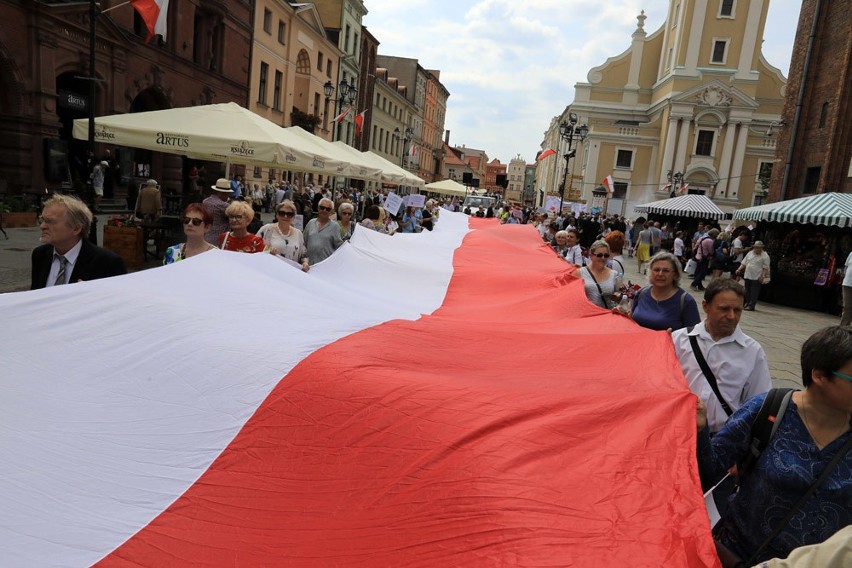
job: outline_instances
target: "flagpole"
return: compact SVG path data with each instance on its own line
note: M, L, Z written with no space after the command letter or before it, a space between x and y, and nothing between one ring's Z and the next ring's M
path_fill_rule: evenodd
M131 0L127 0L127 1L105 9L101 11L101 13L105 13L113 10L126 5L131 4Z

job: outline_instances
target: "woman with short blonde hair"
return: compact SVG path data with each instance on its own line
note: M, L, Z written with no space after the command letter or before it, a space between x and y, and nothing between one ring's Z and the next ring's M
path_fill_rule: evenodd
M248 226L254 218L253 208L247 203L242 201L234 201L225 210L231 231L220 234L218 241L220 249L237 252L254 253L263 252L267 249L262 238L248 232Z

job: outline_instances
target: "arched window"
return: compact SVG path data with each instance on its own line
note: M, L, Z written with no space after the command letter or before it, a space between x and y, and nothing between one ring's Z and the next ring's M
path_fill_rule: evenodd
M298 54L297 63L297 73L302 74L311 74L311 69L310 58L306 50L302 49Z

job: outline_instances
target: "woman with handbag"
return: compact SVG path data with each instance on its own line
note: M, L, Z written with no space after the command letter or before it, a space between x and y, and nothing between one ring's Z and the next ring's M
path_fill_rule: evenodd
M761 241L755 241L753 248L744 258L740 266L737 271L737 275L742 275L745 283L746 297L746 305L744 309L748 311L754 311L759 297L760 290L762 285L769 282L770 274L770 258L768 254L764 252L764 243Z
M632 301L631 316L640 326L658 331L665 330L672 331L699 324L701 320L696 300L680 286L681 270L680 263L674 255L668 252L661 252L650 259L648 280L650 285L638 291Z
M818 331L803 344L801 352L802 379L805 390L793 392L786 407L770 417L772 425L765 447L750 464L746 457L752 455L752 442L766 394L755 396L734 413L712 440L706 425L706 409L699 403L697 456L702 483L706 488L715 485L733 465L738 465L739 489L731 498L729 509L713 530L718 549L729 557L723 560L723 566L751 566L773 557L785 558L794 548L822 542L852 522L852 431L852 327L833 326Z
M611 309L617 305L618 301L616 297L622 283L621 279L616 271L606 266L611 254L609 246L605 240L597 240L590 246L590 264L581 268L578 275L583 279L585 291L590 302L605 309Z

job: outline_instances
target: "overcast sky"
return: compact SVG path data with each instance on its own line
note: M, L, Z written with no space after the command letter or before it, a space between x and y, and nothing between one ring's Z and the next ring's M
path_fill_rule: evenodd
M418 58L422 67L440 69L442 82L450 93L445 128L451 130L451 143L485 150L490 158L498 158L505 163L519 153L527 162L532 162L552 117L559 114L574 98L574 83L585 82L588 71L628 48L637 23L636 17L643 8L646 14L645 31L649 36L662 25L669 3L665 0L364 0L369 12L363 23L380 42L379 54ZM769 0L770 4L762 51L768 62L787 76L801 0Z

